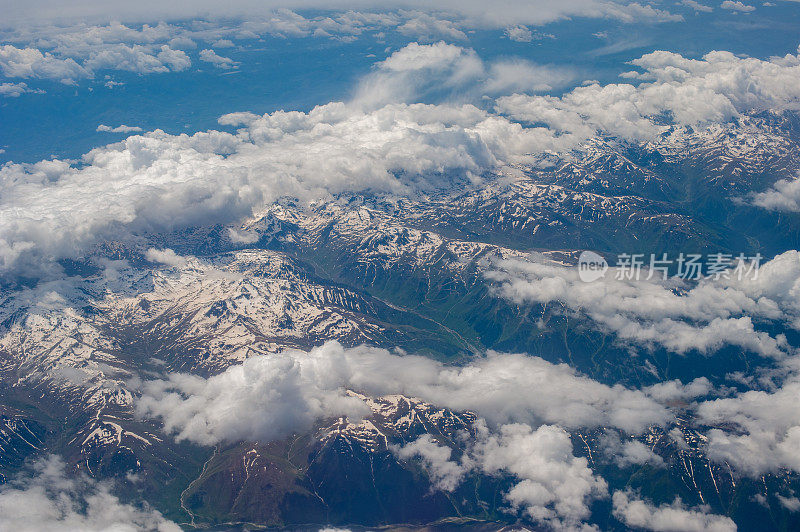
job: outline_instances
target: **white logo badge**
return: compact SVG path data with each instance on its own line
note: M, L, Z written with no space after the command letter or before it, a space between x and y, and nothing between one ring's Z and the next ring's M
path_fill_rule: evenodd
M580 255L578 265L580 279L585 282L591 282L599 279L603 277L608 269L608 265L605 259L600 255L591 251L583 251Z

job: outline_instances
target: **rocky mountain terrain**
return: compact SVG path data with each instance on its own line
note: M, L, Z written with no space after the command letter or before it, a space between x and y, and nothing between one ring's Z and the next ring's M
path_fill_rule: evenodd
M800 219L747 204L747 198L783 179L794 179L800 169L800 126L795 115L760 114L706 129L672 128L656 142L633 144L598 138L571 154L544 155L536 166L513 168L472 185L405 196L343 194L309 206L290 199L266 207L242 225L196 229L165 235L140 234L135 241L108 244L84 262L63 265L73 275L64 280L5 287L0 298L0 478L7 479L22 469L25 460L46 452L61 454L73 468L99 478L113 477L128 495L141 494L168 517L190 528L362 526L492 529L508 525L536 526L526 515L508 510L502 499L511 477L474 471L452 492L438 489L420 460L400 458L396 449L427 435L458 458L467 453L466 437L475 434L478 416L402 395L370 396L355 388L347 392L366 401L371 412L360 421L339 417L319 421L311 431L273 442L249 441L203 446L166 435L157 421L137 414L135 404L141 382L181 371L209 378L253 356L314 347L334 339L345 346L372 345L423 355L457 366L491 350L534 353L552 363L565 363L601 383L639 388L670 379L691 380L704 375L715 385L725 384L725 375L773 363L724 348L711 353L676 355L661 347L637 350L591 322L556 305L516 303L496 296L487 273L499 259L524 259L533 252L558 265L574 265L580 250L593 249L612 259L619 254L683 251L774 254L800 246ZM573 450L614 487L635 486L657 501L681 500L728 515L744 526L764 522L782 530L799 526L798 517L776 503L776 496L800 485L796 475L786 470L754 479L742 478L728 465L710 460L704 452L704 427L676 400L677 422L665 428L655 427L637 439L665 463L619 464L605 449L603 429L572 430ZM594 520L604 529L624 528L612 515L609 500L592 506ZM168 258L147 254L150 248L175 250Z

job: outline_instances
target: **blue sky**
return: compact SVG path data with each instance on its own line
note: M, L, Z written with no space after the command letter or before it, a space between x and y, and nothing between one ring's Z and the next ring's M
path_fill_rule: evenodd
M52 79L23 78L5 73L0 83L26 83L28 90L45 91L0 99L0 161L33 162L51 157L76 158L91 149L119 139L122 134L96 131L98 124L136 126L145 131L160 129L175 134L218 128L217 117L228 112L248 111L260 114L282 109L307 111L313 106L350 98L358 80L373 69L373 65L410 42L441 40L474 49L482 59L520 58L542 65L566 66L575 71L572 82L547 92L557 95L585 80L619 82L618 74L631 69L627 62L653 50L668 50L694 59L714 49L760 58L795 52L800 39L795 29L800 26L800 5L783 1L772 7L754 3L751 13L725 9L714 4L712 13L698 12L686 5L657 4L659 9L684 18L678 21L625 21L579 16L527 28L533 35L531 42L518 42L507 38L507 28L472 28L465 22L458 23L463 38L436 32L424 34L402 33L393 28L381 28L352 36L298 36L269 34L235 39L232 47L213 47L213 42L198 41L195 48L185 48L192 66L182 71L148 74L100 68L91 79L79 79L71 86ZM51 24L45 19L8 28L0 36L16 47L31 46L42 34L34 29ZM236 68L221 69L198 58L202 49L214 49L217 54L236 61ZM209 25L216 28L236 27L245 18L212 21ZM170 20L174 27L189 29L197 26L196 19ZM329 11L298 11L307 19L331 15ZM459 20L459 15L436 14L443 20ZM140 31L140 21L125 24ZM19 27L35 28L25 35ZM107 88L107 81L119 84Z

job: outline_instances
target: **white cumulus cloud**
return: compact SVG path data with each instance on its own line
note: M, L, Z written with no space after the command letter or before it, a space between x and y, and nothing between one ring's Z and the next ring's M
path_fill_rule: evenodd
M781 358L794 351L783 334L773 335L757 329L757 324L777 321L793 328L800 328L800 307L796 296L800 293L800 252L788 251L761 265L756 276L743 274L741 279L729 270L730 279L703 279L692 286L675 279L661 280L658 271L649 281L647 269L643 269L639 279L625 279L623 269L611 268L603 278L592 282L585 282L580 279L577 268L556 264L533 256L531 261L506 260L496 263L497 267L485 274L495 284L496 294L519 304L559 302L569 311L586 315L601 329L614 333L621 340L647 346L661 346L673 352L682 353L695 350L705 354L726 345L736 345L767 357Z
M210 63L216 67L216 68L227 69L235 68L236 62L231 59L230 58L218 55L213 49L204 49L199 54L200 60L206 62Z
M15 98L27 93L43 94L45 91L38 89L30 89L27 84L23 82L19 83L4 83L0 84L0 96Z
M519 25L506 28L505 32L507 37L512 41L523 42L531 42L533 39L533 33L527 26L523 25Z
M186 258L176 254L173 250L168 248L161 250L153 248L149 248L145 254L145 258L150 261L159 263L176 268L183 268L188 263Z
M678 123L721 120L755 108L791 109L798 105L800 60L794 55L763 61L717 51L697 61L666 52L654 52L634 61L655 81L637 86L624 84L581 87L561 97L515 95L498 99L499 115L470 104L405 104L437 91L446 99L473 101L485 92L532 91L565 83L572 73L529 63L504 60L486 64L472 50L440 42L432 45L410 44L376 65L350 103L328 103L306 113L280 111L262 116L239 112L220 118L221 125L241 127L237 133L210 131L187 135L170 135L158 130L90 151L78 164L57 160L5 165L0 170L3 194L0 198L0 272L11 275L23 269L29 274L48 270L56 259L79 257L106 238L124 239L130 232L172 231L191 225L232 223L284 195L310 200L345 191L378 191L406 193L443 186L454 176L471 182L514 165L533 164L537 152L571 150L601 130L641 139L664 129L650 118L668 110ZM0 63L24 76L57 65L41 76L68 76L77 65L33 51L25 61ZM149 58L139 62L136 45L94 56L94 61L135 69L160 68ZM182 68L182 62L163 49L154 57L163 68ZM750 327L744 320L719 324L739 335ZM523 127L517 120L537 122L537 127ZM20 51L11 46L12 57Z
M569 428L611 426L630 432L640 432L650 425L666 423L673 418L667 409L644 393L617 385L610 387L579 375L567 365L553 365L539 358L524 355L492 353L463 367L449 367L424 357L394 355L383 349L364 347L346 349L334 341L307 352L293 351L254 357L209 379L176 373L167 380L150 381L144 384L143 395L137 402L138 414L162 419L166 430L180 437L208 445L221 441L270 440L309 428L315 420L324 417L348 415L357 418L368 411L365 403L345 393L348 388L374 396L400 393L456 410L473 410L496 426L503 423L556 424Z
M136 126L128 126L123 124L115 127L110 126L103 124L97 125L96 131L101 132L122 133L126 133L141 132L143 128Z
M627 526L658 532L733 532L737 530L735 523L728 517L709 513L708 508L704 507L693 509L685 507L678 499L673 504L656 506L648 501L637 498L633 493L626 491L618 491L613 494L613 515Z
M731 10L741 12L750 12L755 10L756 8L753 6L745 4L743 2L736 0L724 0L720 5L721 9Z
M51 79L70 84L81 78L93 78L96 72L105 69L128 71L144 74L185 70L191 65L191 61L183 51L171 49L168 45L162 45L158 51L149 46L120 44L105 45L91 52L80 63L72 57L60 57L48 51L43 52L35 48L18 48L10 44L0 46L0 69L7 78L34 78Z
M682 0L682 4L692 8L697 12L713 12L713 7L700 3L695 0Z
M0 69L7 78L43 78L59 80L65 83L70 83L81 78L90 77L91 73L72 58L60 59L47 52L43 53L36 48L18 48L10 44L0 46Z
M712 429L707 432L708 439L707 452L711 459L732 464L742 473L755 477L784 468L800 472L800 455L797 450L800 446L800 415L796 405L800 390L800 377L795 371L778 387L772 391L752 390L731 397L702 402L697 406L696 413L698 420L709 425L720 424L726 426L735 426L739 429L733 433L719 429Z
M424 464L426 470L434 486L438 489L445 491L452 491L458 486L469 469L468 465L451 460L452 450L448 446L438 444L430 434L425 434L414 441L394 450L399 459L404 460L419 458Z
M800 212L800 178L789 180L779 180L769 189L763 192L753 194L752 199L752 204L771 210L793 212Z
M650 139L667 128L654 121L654 117L668 115L675 124L692 125L726 121L750 110L800 110L800 85L795 82L800 76L800 56L790 54L765 60L739 57L729 52L719 51L709 52L701 60L688 59L678 54L664 51L655 51L630 62L645 71L634 76L644 81L638 85L628 84L591 85L577 88L561 97L515 95L499 98L497 105L498 111L516 120L547 124L575 142L590 138L601 132L631 140Z
M567 432L557 426L543 425L534 430L529 426L522 424L503 425L497 434L490 434L478 444L477 454L482 470L488 474L506 471L521 480L503 496L513 507L522 511L534 521L548 523L557 528L576 529L590 514L588 503L607 494L607 484L603 479L595 476L589 467L586 458L573 456L571 440Z
M523 59L502 59L485 63L474 50L439 41L429 45L412 43L395 52L385 60L376 64L373 73L365 78L359 85L355 101L370 107L397 101L409 102L430 100L477 102L485 95L540 92L567 85L577 76L570 67L539 65Z
M33 475L18 477L0 487L0 529L24 532L66 532L78 530L89 532L138 531L178 532L182 529L176 524L166 519L157 511L122 503L111 491L111 484L99 483L81 475L68 476L64 462L58 456L51 456L35 462Z

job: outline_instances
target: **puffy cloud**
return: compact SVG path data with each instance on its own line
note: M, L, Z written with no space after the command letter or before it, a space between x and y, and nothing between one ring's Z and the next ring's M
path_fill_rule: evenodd
M231 28L230 35L241 39L256 38L262 35L269 35L277 37L310 37L351 40L368 31L380 31L395 28L405 19L396 13L378 12L349 11L331 12L315 17L306 17L288 9L283 5L278 9L263 15L245 16L247 20L238 27Z
M475 439L467 442L466 451L459 462L451 461L451 448L438 445L428 434L395 451L400 459L421 458L434 486L450 492L459 485L466 474L474 471L493 476L511 476L515 482L503 496L512 511L523 513L529 519L556 529L577 529L590 515L590 502L607 496L607 483L590 469L586 458L574 456L570 436L563 428L550 425L543 425L535 429L525 424L505 424L493 433L479 419Z
M576 77L575 72L567 68L537 65L527 61L515 60L496 61L490 66L487 80L481 88L490 94L500 94L548 91L558 87L562 87L573 81Z
M117 21L112 21L104 25L89 25L82 23L71 25L62 23L52 26L46 25L37 27L35 33L30 40L40 46L52 49L55 53L72 57L87 56L104 45L113 44L153 44L165 41L180 31L180 27L162 22L154 26L143 24L140 29L124 25ZM25 33L29 28L24 24L17 26L18 38L24 40Z
M240 230L230 227L227 232L227 236L231 242L242 244L252 244L256 242L260 239L260 235L257 231L249 230Z
M0 84L0 96L15 98L27 93L43 94L44 90L34 89L30 89L26 83L22 82L20 83L4 83Z
M649 502L638 498L632 493L628 491L617 491L612 495L613 515L627 526L659 532L732 532L737 530L736 524L728 517L709 513L709 509L705 507L694 509L686 508L678 498L672 505L655 506Z
M786 497L778 494L776 496L782 506L791 512L797 512L800 508L800 500L796 497Z
M729 269L730 279L707 278L690 285L676 279L660 280L658 272L649 281L646 268L638 280L625 278L623 268L611 268L605 277L592 282L585 282L580 279L577 268L560 265L534 256L531 261L507 260L497 262L495 268L484 275L495 284L496 294L519 304L559 302L569 311L585 314L602 329L614 333L621 340L651 346L658 345L680 354L692 350L707 353L726 345L736 345L764 356L780 358L793 351L782 334L772 336L767 332L755 330L757 323L778 321L792 328L800 328L800 307L796 296L800 293L800 252L789 251L760 266L757 275L742 275L741 279Z
M771 210L793 212L800 212L800 179L795 179L791 180L779 180L769 190L751 195L752 204Z
M190 38L185 36L178 36L180 37L175 37L169 40L167 44L173 49L194 49L198 46L196 42Z
M800 393L800 377L792 373L780 387L773 391L751 390L735 396L703 402L696 407L697 420L708 425L720 424L726 426L734 425L739 429L735 434L714 428L708 431L707 453L711 459L728 462L744 473L755 477L784 468L800 472L800 455L797 451L800 446L800 413L797 408L797 398Z
M21 476L0 487L0 529L24 532L57 531L142 531L178 532L182 529L176 524L165 519L159 512L146 507L140 508L122 502L111 493L111 486L106 483L98 483L80 475L71 477L66 474L66 466L60 458L52 456L34 463L34 474L30 476Z
M27 91L27 85L23 83L16 84L14 83L4 83L0 85L0 95L8 97L18 97L23 94Z
M374 72L361 81L354 100L367 108L374 108L390 102L409 102L422 100L433 93L438 93L439 100L448 98L457 91L472 90L484 75L484 64L474 51L440 41L431 45L423 45L412 43L394 53L384 61L377 63Z
M390 102L405 101L461 101L478 102L486 94L528 93L548 90L568 84L576 77L573 70L565 67L545 66L518 59L507 59L486 63L472 50L440 41L430 45L410 44L394 53L387 59L377 64L373 73L360 82L355 101L369 108Z
M534 521L547 523L556 528L574 529L590 515L589 502L607 495L607 486L604 480L594 475L588 465L586 458L573 456L571 438L562 428L549 425L543 425L534 430L529 426L521 424L503 425L497 434L484 435L477 445L476 454L482 470L487 473L509 472L520 480L504 496L514 509L521 510Z
M441 100L450 98L455 94L466 91L473 91L485 75L484 63L472 49L464 48L441 41L430 45L412 43L395 52L385 60L376 64L373 73L361 81L354 100L367 108L374 108L389 102L405 102L420 101L429 97Z
M184 51L171 49L168 45L162 45L156 56L159 61L173 71L182 71L188 69L191 65L191 61Z
M700 377L695 379L687 384L683 384L679 381L675 380L662 382L649 386L644 389L648 395L660 402L665 403L678 400L688 400L707 395L713 390L712 385L708 379L704 377Z
M465 455L457 462L452 459L451 450L428 435L393 450L401 460L420 459L436 489L454 490L469 471L477 470L490 475L511 475L518 480L504 496L512 508L539 522L572 526L589 516L589 501L607 494L604 480L594 476L585 459L573 456L570 436L562 427L538 424L555 422L565 426L614 426L637 432L652 423L664 423L672 418L666 410L643 394L619 386L609 387L580 376L566 365L553 365L532 356L491 354L463 367L448 367L425 357L395 355L381 349L365 347L346 349L334 341L307 352L289 350L278 354L253 357L209 379L185 374L172 374L169 379L145 382L135 406L139 415L161 418L166 432L207 446L221 441L270 440L310 429L319 418L345 416L356 420L371 411L358 396L346 392L353 389L374 396L401 393L453 409L476 411L499 429L493 433L482 421L477 424L477 438L466 442ZM639 460L637 448L627 453ZM527 422L539 426L535 431Z
M314 421L321 418L345 415L357 419L370 411L360 399L346 395L342 385L347 379L348 367L342 350L336 346L329 346L306 353L293 353L254 357L209 379L186 374L173 375L166 381L150 381L144 384L142 396L135 406L140 414L161 417L166 432L176 432L178 440L185 439L208 445L224 440L271 440L285 437L294 432L310 429Z
M204 49L199 53L200 60L206 62L213 64L216 68L227 69L236 68L236 62L229 58L216 54L214 50L208 49Z
M608 4L609 11L606 17L611 18L615 18L623 22L631 23L639 21L652 23L673 22L678 22L684 20L682 16L677 14L673 14L667 11L658 9L649 4L641 4L637 2L632 2L624 5L616 4Z
M393 450L400 460L408 460L416 458L421 459L434 486L438 489L445 491L453 491L461 482L469 467L451 460L452 451L449 447L437 444L435 440L429 434L425 434L416 440Z
M664 464L663 459L654 453L651 449L641 442L633 440L625 442L622 446L619 453L615 457L615 462L622 467L633 464L644 464L648 463L659 466Z
M713 12L713 7L700 3L695 0L683 0L681 3L693 9L697 12Z
M675 124L692 125L724 121L750 110L800 110L800 86L796 82L800 74L800 56L791 54L766 60L738 57L729 52L716 51L708 53L700 60L687 59L678 54L657 50L631 62L645 71L634 76L646 82L637 85L627 84L591 85L577 88L561 97L513 95L498 99L497 110L516 120L547 125L561 132L565 138L578 142L588 139L601 132L632 140L652 139L667 128L652 119L667 115Z
M108 125L101 124L97 126L96 131L100 132L123 133L141 132L143 128L136 126L128 126L123 124L119 126L115 127L108 126Z
M86 153L80 166L72 166L66 161L44 161L34 164L7 164L0 169L3 192L0 201L0 271L13 272L27 263L32 273L56 258L79 256L96 242L110 236L123 239L127 230L166 231L194 224L228 223L249 215L258 207L286 195L308 200L343 191L375 190L401 192L436 187L447 182L451 174L472 177L501 168L504 161L520 160L549 139L541 131L529 130L471 106L390 105L368 112L344 103L331 103L306 113L281 111L262 116L239 114L221 118L222 124L247 125L236 134L212 131L191 135L170 135L158 130Z
M149 46L116 44L104 46L93 52L80 64L72 57L60 58L49 52L43 53L35 48L18 48L12 45L0 45L0 68L5 76L12 78L41 78L58 80L64 83L74 83L77 79L94 77L96 71L106 69L130 71L143 74L185 70L192 64L187 55L183 51L171 49L168 45L164 45L156 52Z
M452 491L460 484L466 474L475 471L494 476L512 476L516 481L504 495L512 511L524 513L528 519L556 528L575 529L591 515L589 505L593 500L607 496L607 486L604 480L594 475L585 458L573 456L570 435L562 428L544 424L535 430L526 424L505 424L493 433L479 419L476 437L466 443L466 449L459 463L451 460L451 448L436 443L430 435L425 435L409 444L393 450L401 460L420 458L433 484L437 489Z
M225 17L245 17L249 19L267 18L283 9L329 10L341 6L332 6L329 0L277 1L237 0L223 4L209 0L200 0L189 5L175 4L145 0L136 3L118 2L84 4L73 6L65 12L62 5L52 0L40 0L33 6L17 3L9 6L7 17L8 22L35 20L60 20L64 18L73 18L85 20L106 20L140 21L193 18L201 14L216 18ZM573 17L609 18L629 22L665 22L681 20L680 16L655 8L648 4L620 2L609 0L565 0L556 3L545 0L503 0L491 5L475 0L464 1L442 0L436 4L437 13L447 13L441 18L454 18L465 25L483 28L502 28L517 24L540 25ZM392 3L395 9L430 10L431 4L422 0L403 0ZM386 4L375 0L361 0L349 3L349 7L369 12L386 8Z
M447 38L457 40L466 40L468 36L452 21L435 17L423 12L413 14L412 18L397 27L397 31L405 35L411 36L419 40L429 42L441 38Z
M307 352L287 351L280 354L253 357L221 374L206 379L177 373L166 380L146 382L136 408L140 415L162 418L166 431L176 433L179 438L209 444L224 440L232 441L280 438L308 428L317 418L347 415L356 418L368 411L365 403L345 393L348 388L374 396L400 393L456 410L473 410L495 425L512 422L535 424L554 423L566 427L614 426L629 432L640 432L650 425L669 422L673 417L664 407L641 392L630 390L618 385L610 387L579 375L566 365L553 365L539 358L522 355L492 353L463 367L449 367L424 357L395 355L381 349L365 347L345 349L334 341Z
M71 58L60 59L49 53L44 53L34 48L18 48L12 45L0 45L0 69L7 78L44 78L60 80L65 83L71 83L78 79L91 76L90 72Z
M523 25L519 25L506 28L505 33L508 38L513 41L522 42L531 42L533 39L533 33L527 26Z
M480 60L474 51L440 41L432 45L421 45L417 43L412 43L393 53L389 58L377 65L382 70L397 72L416 71L426 69L434 69L439 70L454 65L457 71L464 71L477 70Z
M520 422L532 424L551 423L571 428L604 425L617 427L630 432L640 432L650 425L669 421L673 417L667 410L641 392L633 391L618 385L610 387L579 375L570 366L549 364L541 358L522 355L489 353L487 357L460 368L454 368L407 357L375 356L361 357L357 370L350 382L356 389L363 389L375 395L395 392L422 398L427 401L457 410L473 410L494 424ZM385 382L385 375L395 375L394 381Z
M511 118L546 123L549 127L529 127L469 104L409 105L389 102L421 99L438 91L442 98L475 100L482 93L541 88L566 82L571 73L526 63L484 63L473 51L441 42L431 45L410 44L380 63L363 82L353 103L329 103L305 113L280 111L262 116L238 113L220 118L223 125L244 126L235 134L211 131L191 135L169 135L159 130L88 152L78 166L64 161L43 161L33 164L7 164L0 169L3 191L0 202L0 272L11 273L24 269L29 274L51 267L54 259L80 257L97 242L110 237L123 239L129 231L149 232L174 230L194 224L223 224L236 221L283 195L309 200L344 191L384 191L400 193L428 190L449 183L453 176L473 181L513 165L534 163L536 152L571 150L602 128L636 136L661 129L646 117L665 107L657 105L663 93L697 94L690 87L703 83L727 104L730 112L767 105L786 109L797 103L793 81L800 67L796 56L766 61L739 58L722 52L707 55L702 62L663 52L649 54L635 62L661 81L644 86L622 85L580 87L562 98L515 96L499 99L501 110L520 105ZM739 336L752 326L745 319L714 324ZM692 116L692 105L714 105L715 97L692 98L676 117ZM129 68L151 68L148 61L141 65L131 58ZM737 73L716 79L723 68ZM731 78L744 80L733 89ZM684 100L672 97L675 106ZM96 209L99 200L106 208Z
M625 468L634 465L638 465L649 464L653 466L660 467L664 467L664 460L658 455L654 453L652 449L640 441L633 439L627 439L623 441L615 431L607 431L599 438L599 445L598 449L608 458L619 467Z
M741 1L725 0L720 4L721 9L731 10L739 12L750 12L756 9L754 6L744 4Z
M191 62L187 55L182 50L172 50L168 45L163 45L157 53L152 51L149 47L138 45L129 46L124 44L103 47L100 51L93 52L85 62L84 67L93 72L105 69L129 71L141 74L161 73L184 70L191 66Z
M153 248L149 248L145 254L145 258L150 261L159 263L176 268L182 268L188 263L186 258L176 254L172 249L166 249L160 250Z

